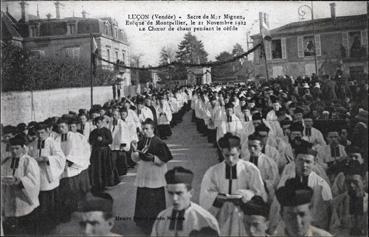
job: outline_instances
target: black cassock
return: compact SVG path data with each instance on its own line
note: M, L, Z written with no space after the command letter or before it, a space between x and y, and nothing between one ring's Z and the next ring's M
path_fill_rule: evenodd
M138 187L137 190L135 210L134 220L138 226L142 228L146 234L150 234L155 220L159 213L166 208L165 193L164 187L154 188L142 187ZM155 136L151 138L145 138L139 141L137 146L138 150L142 150L146 145L149 147L147 152L158 157L162 162L167 162L173 158L171 153L169 149L165 143ZM140 153L140 157L142 161L149 162L153 161L145 161L145 155Z
M90 161L89 173L93 192L100 192L104 190L106 186L111 186L115 185L119 183L119 177L118 172L116 167L113 167L111 152L109 145L112 143L112 135L109 129L105 128L97 128L92 131L89 138L89 142L92 146L91 156ZM102 137L102 141L98 141L98 136Z

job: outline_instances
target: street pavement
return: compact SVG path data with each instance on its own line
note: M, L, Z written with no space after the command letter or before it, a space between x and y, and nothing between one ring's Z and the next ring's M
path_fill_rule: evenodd
M188 111L184 116L182 122L172 129L173 134L169 139L165 141L170 149L174 158L168 162L168 170L176 166L182 166L193 171L194 175L193 186L193 201L198 203L201 182L204 174L209 167L217 163L217 155L216 150L213 145L207 142L207 137L203 136L197 132L195 124L191 122L192 111ZM114 209L116 217L115 225L112 231L117 234L121 234L125 236L145 236L143 232L136 226L133 220L135 206L136 192L136 188L134 185L134 181L136 174L136 169L130 169L127 175L123 177L120 184L109 189L107 192L111 194L114 200ZM166 198L168 207L170 204L167 197Z

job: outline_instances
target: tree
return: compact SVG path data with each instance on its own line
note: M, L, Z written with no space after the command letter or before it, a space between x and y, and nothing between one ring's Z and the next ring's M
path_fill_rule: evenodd
M232 62L220 65L213 67L212 73L212 77L214 77L214 79L226 77L231 76L235 72L231 71L233 70L233 62ZM219 62L228 60L233 58L232 54L226 51L222 51L217 57L216 55L216 60Z
M137 54L139 55L134 54L132 55L131 56L131 66L135 67L139 67L141 62L141 56L142 58L143 54ZM131 84L134 85L138 85L140 82L139 77L140 79L139 71L137 70L131 70Z
M239 43L236 43L233 47L232 54L233 56L237 56L243 54L244 52L243 48L242 47Z
M33 55L30 51L10 44L7 44L2 47L2 76L2 91L18 91L41 90L58 88L77 87L84 87L89 86L90 80L90 70L89 61L85 61L80 59L61 56L55 57L47 57L39 55ZM98 68L96 76L94 79L94 86L108 85L114 77L114 73L111 71L105 70Z
M178 49L176 53L176 57L179 62L188 63L203 63L207 62L207 58L208 54L205 50L202 41L198 40L195 36L188 32L178 46Z
M168 47L162 47L162 48L160 52L160 65L165 65L172 62L176 61L176 54L175 50L171 47L167 46ZM175 66L171 66L169 67L163 68L159 70L158 71L158 75L162 82L169 81L173 79L176 72L176 68Z
M235 80L245 80L251 77L254 73L254 69L252 63L246 60L242 59L243 60L238 60L217 66L213 68L212 72L212 76L215 80L219 79L220 80L224 79ZM244 53L244 51L241 45L237 43L233 47L232 52L224 51L217 56L216 59L218 62L222 61L226 61L231 59Z
M170 47L166 46L168 47L162 47L162 48L160 52L160 65L164 65L175 61L176 59L176 53L174 49Z

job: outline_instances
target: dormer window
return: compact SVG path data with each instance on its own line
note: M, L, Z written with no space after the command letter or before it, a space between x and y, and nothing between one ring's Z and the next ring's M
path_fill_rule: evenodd
M69 23L68 26L69 31L67 32L70 34L76 34L76 27L75 23Z
M71 35L75 34L76 32L76 24L72 23L73 24L69 24L69 31Z
M30 33L30 37L37 37L38 35L38 29L37 25L30 25L29 27Z
M109 22L105 22L105 32L103 32L107 35L110 35L110 23Z

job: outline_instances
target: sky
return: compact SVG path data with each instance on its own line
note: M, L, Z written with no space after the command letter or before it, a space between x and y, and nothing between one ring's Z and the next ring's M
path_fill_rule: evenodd
M61 17L70 17L72 16L81 17L82 10L88 11L87 17L111 17L117 20L119 27L124 29L127 35L130 46L130 54L141 55L141 59L142 65L157 65L159 61L161 47L170 47L176 50L178 45L186 32L141 32L134 26L128 26L124 24L130 14L173 14L184 17L188 14L194 15L213 14L221 14L242 15L246 17L246 26L238 27L238 31L226 32L197 32L193 33L196 37L204 43L205 50L209 53L208 59L214 61L216 56L225 51L231 51L234 44L239 43L245 50L247 46L246 41L246 32L251 32L251 35L259 33L258 15L261 10L269 15L270 27L272 29L293 22L301 20L298 14L298 8L303 5L311 5L311 1L289 1L283 2L273 1L232 1L228 2L212 1L198 2L192 1L60 1L63 5L60 11ZM367 14L367 5L366 1L357 2L354 1L336 2L336 16ZM45 18L49 12L55 18L55 8L54 1L28 1L28 14L36 15L38 7L41 18ZM330 8L329 4L333 1L313 1L314 18L323 18L330 17ZM8 6L9 13L19 20L21 12L19 2L14 2L2 2L2 8ZM304 20L311 20L309 11Z

